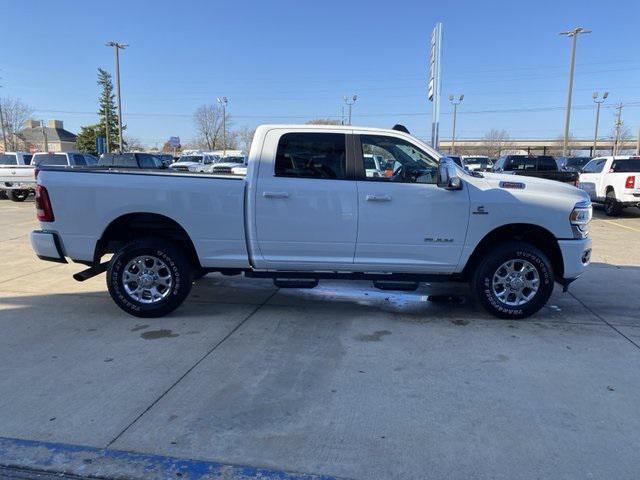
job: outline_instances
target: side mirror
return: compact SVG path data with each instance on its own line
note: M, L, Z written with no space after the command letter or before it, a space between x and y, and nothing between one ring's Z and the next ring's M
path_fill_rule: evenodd
M437 186L449 190L462 190L462 182L459 176L458 176L454 161L448 157L444 157L439 161L437 180Z

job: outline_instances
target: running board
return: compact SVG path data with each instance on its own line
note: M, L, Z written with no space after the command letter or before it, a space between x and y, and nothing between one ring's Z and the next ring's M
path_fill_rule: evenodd
M103 262L103 263L95 265L87 269L77 273L72 276L77 282L82 282L100 274L105 272L108 268L109 262Z
M302 279L280 278L275 278L273 281L275 286L282 288L295 288L308 289L315 288L319 283L318 279Z
M385 281L379 280L373 282L374 287L383 290L408 291L415 291L419 286L419 282L395 281Z

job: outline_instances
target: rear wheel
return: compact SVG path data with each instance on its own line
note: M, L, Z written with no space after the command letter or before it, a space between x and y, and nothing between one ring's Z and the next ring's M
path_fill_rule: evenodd
M7 192L4 190L0 190L0 200L4 200L8 199Z
M549 298L553 290L554 282L554 276L550 262L544 253L535 247L526 243L516 242L508 242L496 246L478 265L472 280L472 287L478 297L479 301L488 312L500 318L521 319L532 315L541 309Z
M13 201L18 202L22 202L26 200L29 195L29 191L27 190L11 190L9 194L10 199Z
M607 216L616 216L620 215L623 207L622 206L615 196L615 192L613 190L609 190L606 195L604 206L604 211Z
M192 268L183 252L170 242L153 239L141 239L129 243L116 253L110 263L107 273L107 283L110 295L118 306L126 312L137 317L158 317L166 315L177 308L188 296L192 283Z

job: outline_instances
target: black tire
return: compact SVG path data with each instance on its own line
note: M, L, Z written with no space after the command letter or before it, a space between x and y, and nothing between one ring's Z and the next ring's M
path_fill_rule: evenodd
M480 261L476 268L471 281L471 287L483 307L494 316L507 319L520 319L528 317L539 311L546 303L553 292L554 284L554 273L550 262L546 255L536 247L523 242L512 241L497 245ZM538 277L538 286L537 291L527 287L521 291L528 296L532 294L531 298L520 305L508 305L510 297L512 304L516 299L517 293L512 293L505 285L504 289L493 286L494 276L505 272L501 267L512 260L515 262L516 270L526 263L533 267ZM530 270L531 279L536 275ZM505 296L504 302L498 294Z
M12 201L17 202L22 202L26 200L29 195L29 191L27 190L10 190L9 197Z
M613 217L619 216L623 208L620 202L616 199L614 190L609 190L606 195L604 206L605 215Z
M160 317L168 314L180 306L189 294L192 284L192 268L184 253L172 243L163 240L153 239L140 239L127 244L113 256L107 271L107 285L111 297L120 308L133 316L147 318ZM156 287L156 294L163 296L149 304L135 298L127 289L131 289L136 280L127 282L124 280L139 273L130 269L126 272L127 267L139 257L146 257L155 259L150 268L155 268L159 265L165 265L160 268L158 275L171 279L171 286L160 285ZM148 290L146 297L153 296ZM158 292L157 288L163 288L163 292ZM149 297L141 299L149 301ZM143 292L139 297L146 296Z
M0 200L7 200L8 198L7 192L4 190L0 190Z

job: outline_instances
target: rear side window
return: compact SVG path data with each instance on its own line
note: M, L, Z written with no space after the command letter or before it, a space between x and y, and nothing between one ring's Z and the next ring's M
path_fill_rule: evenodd
M83 155L79 154L75 154L74 153L73 158L74 165L79 166L86 166L86 162Z
M534 170L537 168L537 160L532 157L523 157L513 156L508 158L507 164L504 168L504 170L509 171Z
M550 156L539 156L538 159L538 170L543 171L553 171L558 170L557 164L554 158Z
M17 157L15 154L11 155L7 154L4 154L0 155L0 165L17 165Z
M30 165L33 155L24 155L23 158L24 164L26 165Z
M68 165L67 159L66 155L62 154L45 154L41 155L35 155L33 162L36 165Z
M280 139L277 150L275 166L275 176L324 179L346 179L346 156L345 135L334 133L286 133Z
M162 164L161 160L153 155L147 154L137 154L140 168L149 169L161 168Z
M612 171L617 173L618 172L626 172L633 173L640 172L640 159L630 159L626 160L615 160L612 165Z

